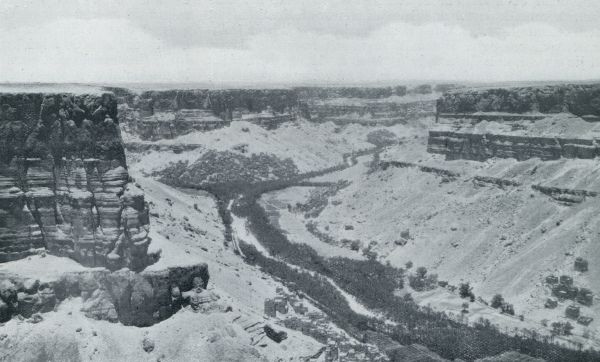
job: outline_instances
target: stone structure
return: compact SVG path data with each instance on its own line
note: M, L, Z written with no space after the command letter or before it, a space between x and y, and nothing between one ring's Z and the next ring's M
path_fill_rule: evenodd
M133 270L141 270L156 259L158 255L148 255L148 208L142 192L129 180L117 117L117 103L113 94L98 95L44 94L0 94L0 263L22 258L43 247L54 255L70 257L87 266L100 266L116 269L127 267Z

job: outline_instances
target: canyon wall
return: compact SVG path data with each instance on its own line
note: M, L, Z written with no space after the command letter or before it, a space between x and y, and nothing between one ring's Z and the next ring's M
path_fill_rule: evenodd
M500 112L521 114L529 112L552 113L569 112L579 116L593 116L598 120L600 116L600 84L568 84L537 87L523 87L477 90L463 90L459 92L447 92L437 102L437 113L441 115L446 114L470 114L478 112Z
M365 104L358 105L350 104L346 105L330 104L306 104L306 111L311 120L325 122L329 121L338 122L345 122L352 121L369 125L390 125L412 119L422 117L431 116L435 114L435 102L431 101L417 101L415 102L402 103L386 102L369 102Z
M42 248L53 254L72 258L86 266L100 266L115 269L127 267L133 270L140 270L157 259L157 255L149 255L147 251L150 240L148 236L148 208L143 194L129 179L117 116L117 100L113 94L82 95L62 94L0 94L0 262L20 259Z
M167 139L195 131L207 131L227 126L234 120L245 120L256 123L264 127L272 128L282 123L295 119L295 110L297 106L297 99L296 94L293 90L283 89L239 89L219 90L198 89L190 90L147 91L139 94L120 92L120 100L119 113L123 121L124 129L128 132L136 135L145 140Z
M600 146L594 139L571 139L556 137L538 137L496 134L488 134L434 130L430 130L427 150L431 153L445 154L447 160L463 159L481 161L494 157L503 158L514 158L518 160L524 160L537 157L543 160L553 160L561 158L575 158L590 159L600 155Z

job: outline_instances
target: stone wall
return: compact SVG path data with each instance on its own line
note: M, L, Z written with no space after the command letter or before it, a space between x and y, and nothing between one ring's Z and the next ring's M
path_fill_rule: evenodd
M553 160L561 158L575 158L590 159L600 155L599 145L592 139L573 139L553 137L535 137L499 134L488 134L430 130L427 150L431 153L445 154L447 160L462 159L481 161L494 157L503 158L514 158L520 161L535 157L545 160Z
M148 208L142 192L130 182L117 117L117 102L113 94L91 95L49 94L0 94L0 263L21 258L43 247L53 254L70 257L87 266L100 266L116 269L123 267L140 270L155 260L158 255L148 255Z

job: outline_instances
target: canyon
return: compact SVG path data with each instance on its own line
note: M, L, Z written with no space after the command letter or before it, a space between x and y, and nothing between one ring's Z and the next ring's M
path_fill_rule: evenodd
M432 360L567 360L595 360L600 343L596 330L600 311L592 298L600 289L596 260L598 186L597 175L598 85L560 85L507 88L425 87L299 87L284 89L221 89L133 90L116 87L89 87L78 93L0 93L0 300L0 346L12 360L27 360L50 353L57 359L74 356L103 360L125 355L132 360L160 359L247 360L400 360L417 357ZM546 279L549 275L570 276L570 289L584 290L586 305L571 297L559 299ZM516 316L489 306L494 294L501 294ZM556 333L551 323L574 324L570 335ZM574 304L585 320L567 317L564 311ZM577 258L589 260L585 271L572 269ZM457 291L466 283L473 297L462 298ZM71 323L83 326L68 333L57 326ZM42 333L46 328L57 328L59 341ZM543 308L548 298L556 302L554 308ZM53 342L61 347L48 353Z

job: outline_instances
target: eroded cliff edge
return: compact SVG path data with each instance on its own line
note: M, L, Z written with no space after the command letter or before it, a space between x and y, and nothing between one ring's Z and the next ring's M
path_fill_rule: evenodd
M57 256L67 256L86 266L105 267L114 270L123 267L139 270L152 263L157 255L148 255L148 208L142 192L130 181L118 124L116 98L109 93L96 95L48 94L0 94L0 262L20 259L42 248Z
M117 100L114 94L58 94L24 93L20 94L0 94L0 264L0 323L17 316L28 318L40 313L53 311L63 300L72 297L81 297L82 311L88 317L139 326L147 326L167 318L190 301L184 293L194 290L197 295L206 288L209 278L207 265L202 263L145 268L159 260L160 251L149 252L149 209L142 190L132 182L128 173L117 113Z

